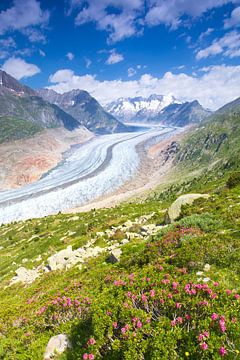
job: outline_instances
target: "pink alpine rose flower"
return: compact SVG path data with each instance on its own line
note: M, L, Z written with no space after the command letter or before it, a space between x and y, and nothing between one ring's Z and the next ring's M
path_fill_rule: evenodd
M202 344L200 345L202 350L207 350L208 348L208 346L206 342L202 342L204 343L200 343Z
M224 357L225 356L227 352L225 348L224 347L220 347L219 352L220 356Z

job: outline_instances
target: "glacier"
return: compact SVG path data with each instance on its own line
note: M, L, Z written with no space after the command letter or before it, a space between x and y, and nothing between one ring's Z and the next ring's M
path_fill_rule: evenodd
M98 198L103 195L112 193L128 180L132 178L137 171L140 161L136 148L139 143L146 142L156 137L164 139L175 131L175 128L167 127L154 127L149 129L133 133L120 133L108 135L98 136L82 145L74 147L64 161L46 175L36 182L19 189L0 192L0 224L21 220L25 220L31 218L42 217L82 205L86 204Z

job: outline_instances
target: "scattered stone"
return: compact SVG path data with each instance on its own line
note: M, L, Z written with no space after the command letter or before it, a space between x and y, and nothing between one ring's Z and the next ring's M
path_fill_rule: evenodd
M118 248L114 250L113 249L109 256L107 260L108 262L113 264L118 262L120 261L121 253L122 255L122 250L119 248Z
M40 275L40 274L37 269L29 270L24 267L21 267L15 271L16 275L16 276L13 277L10 282L10 285L12 285L16 283L21 282L25 284L30 284L36 280Z
M204 282L209 282L210 280L210 278L206 277L208 278L203 278L203 282L206 283Z
M67 348L71 348L71 344L67 335L65 334L60 334L50 338L49 342L48 342L44 356L44 360L50 360L54 358L56 356L55 355L63 353Z
M198 276L202 276L203 275L203 271L199 271L195 274Z
M105 251L105 249L98 246L94 247L91 247L95 240L90 240L83 248L79 248L73 251L71 245L64 249L49 257L48 260L48 267L51 271L68 269L75 265L79 263L83 263L85 259L96 256L100 253L104 251Z
M97 232L96 235L98 237L104 237L105 233L103 232Z
M181 209L182 205L191 204L197 199L202 198L208 198L211 196L207 194L186 194L177 198L168 209L165 221L167 223L171 223L175 221L179 217L181 213Z
M28 261L27 257L26 259L25 257L23 260L22 258L22 263L27 263Z
M123 239L121 242L122 245L129 243L129 240L127 239Z
M34 260L37 262L42 260L42 256L40 255Z
M142 236L140 234L136 233L126 232L126 236L128 240L132 240L136 238L141 238Z
M204 269L203 269L205 272L210 271L211 267L210 264L205 264Z
M69 217L68 221L76 221L80 219L80 217L78 216L74 216L70 218Z
M106 231L105 229L105 233L109 239L111 237L115 234L115 231L113 230L107 229Z
M126 221L123 225L128 228L132 227L134 225L132 221L128 220L129 221Z

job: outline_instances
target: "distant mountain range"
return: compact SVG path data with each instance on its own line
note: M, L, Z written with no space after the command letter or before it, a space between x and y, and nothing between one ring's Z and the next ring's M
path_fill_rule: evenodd
M158 95L154 94L146 98L142 97L126 98L119 98L118 100L111 102L105 106L106 110L117 118L122 121L145 121L152 118L162 111L162 109L171 104L176 103L180 103L171 95L166 96L164 95Z
M191 123L198 123L211 114L209 110L204 109L197 100L190 102L182 102L178 100L171 95L157 95L153 94L147 98L140 97L130 98L121 98L106 105L105 109L118 119L121 120L125 119L130 122L140 122L159 123L176 126L185 126Z
M79 124L86 127L93 132L102 134L116 132L127 131L126 127L112 115L105 111L102 107L88 92L81 90L74 90L61 94L49 89L41 89L36 92L40 96L46 101L55 105L56 105L71 116L78 121Z

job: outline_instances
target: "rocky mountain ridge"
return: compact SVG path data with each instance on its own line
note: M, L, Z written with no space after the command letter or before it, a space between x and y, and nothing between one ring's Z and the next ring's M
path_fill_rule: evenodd
M155 117L162 109L169 105L173 103L182 103L177 100L171 95L159 95L153 94L148 97L140 97L142 96L132 98L128 97L129 98L119 98L118 100L111 102L105 106L106 110L117 118L121 120L128 121L146 121L146 119L151 119Z
M119 119L131 122L140 122L159 123L176 126L185 126L192 123L197 123L201 121L211 114L210 110L205 110L199 103L197 100L190 102L183 102L178 100L172 95L158 95L154 94L146 98L141 97L131 98L121 98L106 105L105 109Z
M99 103L86 91L79 89L60 94L50 89L39 89L37 93L45 100L59 107L77 120L79 124L85 126L90 130L94 132L102 134L105 133L111 133L116 132L127 131L127 129L120 121L116 120L114 116L105 111Z

